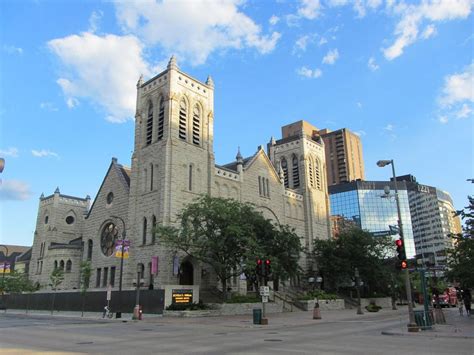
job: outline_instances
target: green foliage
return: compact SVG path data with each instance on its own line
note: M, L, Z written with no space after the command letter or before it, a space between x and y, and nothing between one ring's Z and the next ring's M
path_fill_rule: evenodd
M315 299L320 300L334 300L338 298L339 298L337 294L331 293L326 293L325 291L321 290L313 290L315 291L310 291L308 292L304 295L299 298L301 300L311 300Z
M187 304L172 304L165 309L171 311L198 310L206 310L211 309L209 306L201 302L197 303Z
M254 295L233 295L231 299L225 301L225 303L233 303L231 304L240 303L257 303L261 302L261 299Z
M5 275L5 277L0 278L0 290L3 290L3 292L10 293L33 292L36 291L36 287L33 284L28 278L26 274L13 272L12 273Z
M369 233L357 228L353 228L344 231L339 235L337 239L323 240L315 240L313 251L309 256L314 262L324 281L325 289L338 291L341 287L350 287L355 280L355 269L358 268L361 279L369 292L387 293L389 283L392 278L391 274L395 268L388 261L393 254L394 247L391 238L387 237L374 237Z
M87 291L89 287L91 274L92 273L91 262L89 261L82 261L80 265L80 285L81 293L84 295Z
M246 203L241 203L232 199L214 198L207 196L203 196L183 209L178 217L180 224L180 228L158 226L155 230L165 244L172 249L183 252L197 260L210 265L222 283L223 296L226 300L227 282L231 277L239 276L243 273L249 276L253 275L255 270L255 259L260 258L271 258L273 274L279 277L287 277L295 274L298 270L299 253L301 249L298 236L287 226L275 226L260 213L255 210L253 205Z
M463 287L470 288L474 287L474 197L468 195L469 205L465 209L457 212L457 214L461 216L464 222L463 233L450 236L455 239L455 247L448 251L448 258L447 262L448 268L446 275L449 279L459 282Z
M382 307L375 304L375 303L371 303L364 308L369 312L378 312L381 308L382 310Z
M64 272L63 270L59 268L55 268L52 272L50 276L50 285L53 290L57 290L57 289L64 279Z

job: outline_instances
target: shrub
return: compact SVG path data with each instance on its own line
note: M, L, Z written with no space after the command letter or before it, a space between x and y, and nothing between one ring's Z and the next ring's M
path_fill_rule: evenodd
M311 300L315 299L322 300L333 300L338 298L339 297L335 294L327 293L325 291L321 290L313 290L315 291L310 291L308 292L304 295L299 298L301 300Z
M258 296L250 295L233 295L231 298L231 299L225 301L225 303L256 303L261 302L261 298L256 297Z
M371 302L368 306L365 307L368 312L378 312L382 307L375 304L376 303Z

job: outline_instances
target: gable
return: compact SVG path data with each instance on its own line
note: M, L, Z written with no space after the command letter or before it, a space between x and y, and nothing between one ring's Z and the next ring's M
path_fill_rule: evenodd
M262 169L262 168L266 169L273 178L280 183L280 179L279 175L267 155L263 149L259 149L256 154L252 157L244 167L244 172L251 172L255 169Z

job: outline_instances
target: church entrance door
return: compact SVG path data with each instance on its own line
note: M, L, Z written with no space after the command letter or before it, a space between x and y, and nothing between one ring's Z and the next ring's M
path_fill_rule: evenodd
M192 264L189 260L183 262L180 267L180 277L179 281L180 285L193 285L193 277L194 269Z

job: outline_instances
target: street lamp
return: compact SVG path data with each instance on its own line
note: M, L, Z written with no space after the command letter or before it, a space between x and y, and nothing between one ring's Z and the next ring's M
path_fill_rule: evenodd
M142 271L142 264L138 263L140 264L137 264L137 272L136 291L136 305L133 313L133 319L138 320L140 320L140 306L139 302L140 296L140 284Z
M358 268L356 266L355 270L355 274L354 272L355 278L356 288L358 300L357 309L357 313L358 315L362 315L363 313L361 307L360 288L360 281L359 276L360 276Z
M402 224L400 205L397 182L394 164L394 160L380 160L376 162L378 167L384 167L388 165L392 165L392 172L394 184L396 204L397 208L398 220L399 234L405 248L406 244L404 238ZM415 332L419 331L415 321L413 306L412 301L411 286L409 276L409 272L408 268L403 270L405 277L405 282L407 297L409 317L409 322L407 326L409 332Z
M116 312L116 318L121 318L122 304L122 287L123 273L124 253L124 249L126 237L126 228L124 220L121 217L117 216L111 216L111 218L118 219L122 222L123 226L123 231L121 234L122 243L121 246L121 255L120 268L119 289L119 311Z

